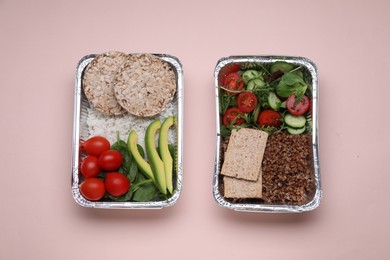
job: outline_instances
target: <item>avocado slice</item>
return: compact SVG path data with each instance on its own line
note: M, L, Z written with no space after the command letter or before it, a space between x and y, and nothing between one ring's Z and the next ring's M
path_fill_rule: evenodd
M156 185L163 194L167 194L167 189L164 164L159 155L156 148L155 141L157 131L161 128L161 123L159 119L157 119L150 124L147 129L145 135L145 143L146 153L149 160L154 177Z
M129 134L127 143L128 147L129 150L137 164L140 169L146 176L154 181L154 178L152 170L150 165L141 155L138 149L137 143L138 141L138 136L134 130L132 130Z
M173 185L172 181L173 175L173 159L170 153L168 146L168 131L171 126L174 125L175 121L173 116L170 116L166 118L161 126L160 130L158 144L159 142L159 150L161 158L164 164L166 182L166 186L169 193L172 194L173 192Z

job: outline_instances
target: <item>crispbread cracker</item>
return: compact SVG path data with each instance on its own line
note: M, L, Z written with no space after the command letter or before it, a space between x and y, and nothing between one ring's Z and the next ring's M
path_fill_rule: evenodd
M93 107L106 115L120 115L127 112L118 102L115 96L114 91L113 80L118 70L128 58L128 54L117 52L108 52L97 55L86 68L83 77L83 86L84 92L89 102Z
M242 128L237 131L232 131L227 150L224 156L224 162L222 166L221 173L222 175L251 181L257 181L260 173L264 153L268 137L268 133L260 130L246 128Z
M224 179L224 197L229 198L262 198L262 183L261 170L260 173L259 177L257 181L250 181L224 176L223 181Z
M163 111L172 100L176 91L176 80L174 72L167 62L154 55L148 54L133 54L125 62L115 77L114 84L115 95L120 105L130 113L137 116L144 117L148 117L156 115Z

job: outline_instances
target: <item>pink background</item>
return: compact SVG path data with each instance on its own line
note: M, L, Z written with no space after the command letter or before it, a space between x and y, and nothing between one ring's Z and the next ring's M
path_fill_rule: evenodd
M68 1L42 1L0 0L0 81L1 159L0 200L0 259L125 259L389 259L390 220L389 193L390 173L387 166L389 161L390 31L390 1L302 1L182 1ZM85 54L112 51L166 53L178 57L185 67L184 187L180 199L173 207L161 210L100 210L83 208L76 204L71 195L71 152L74 85L76 64ZM304 56L311 59L318 65L320 82L320 160L324 196L319 207L313 212L302 214L279 214L239 213L218 207L212 196L212 182L215 145L215 129L213 71L218 58L235 54L274 54Z

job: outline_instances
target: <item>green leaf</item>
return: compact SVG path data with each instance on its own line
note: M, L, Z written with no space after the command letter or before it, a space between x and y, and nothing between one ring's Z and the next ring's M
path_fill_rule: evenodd
M264 109L269 107L268 101L268 97L269 93L274 89L271 88L261 88L263 89L258 89L253 92L257 97L259 104L260 102L261 109Z
M126 201L130 201L133 195L133 193L132 189L128 189L130 190L125 194L121 196L118 197L110 195L110 194L106 192L106 197L107 197L114 201L122 202Z
M119 170L118 171L126 175L128 175L129 169L130 171L130 166L132 159L131 153L129 152L128 148L127 143L120 139L119 134L119 132L117 132L117 140L111 147L112 150L116 150L120 152L123 158L123 162Z
M226 111L230 105L231 102L233 97L232 95L221 92L219 98L220 107L219 105L220 110L219 111L222 116Z
M130 180L131 183L134 183L137 177L139 171L138 168L137 163L133 160L130 165L129 172L128 171L128 176Z
M176 151L175 153L176 150L174 145L172 144L168 144L168 148L170 153L173 159L174 158L176 157Z
M231 130L227 127L225 125L221 125L220 132L222 137L226 137L230 136L231 132Z
M134 201L143 202L152 200L159 192L158 190L153 183L146 183L138 188L134 193L133 198Z
M303 81L302 77L296 73L286 73L282 76L281 81L282 81L286 84L290 86L294 85L298 83L302 83Z
M143 159L144 157L145 159L145 153L143 147L141 145L137 144L137 147L139 152Z
M303 94L305 93L307 88L307 84L305 82L302 77L302 73L298 71L294 71L294 72L287 73L283 75L280 81L276 87L276 91L277 95L281 96L286 98L293 94L296 94L298 99L302 98Z

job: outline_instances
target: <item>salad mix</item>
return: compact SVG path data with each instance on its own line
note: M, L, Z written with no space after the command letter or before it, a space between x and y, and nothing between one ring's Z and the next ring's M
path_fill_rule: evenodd
M220 84L219 103L219 111L221 118L221 126L220 130L223 137L228 137L233 129L246 128L255 128L269 133L273 133L281 131L286 131L290 134L296 135L304 133L309 133L312 131L311 108L311 93L310 76L302 67L283 61L279 61L268 64L264 64L258 63L246 65L241 65L235 64L225 76Z

